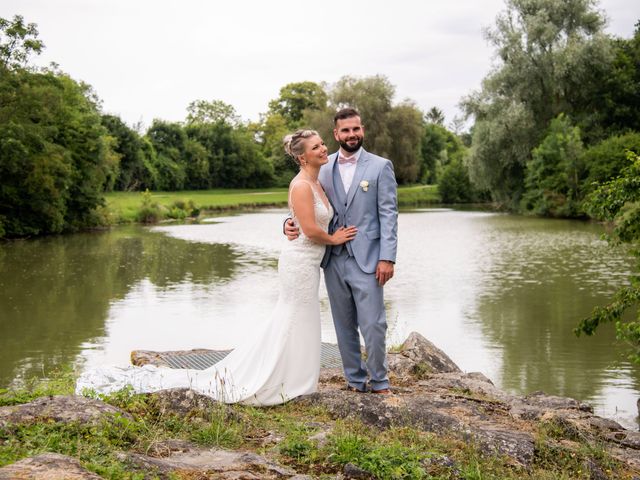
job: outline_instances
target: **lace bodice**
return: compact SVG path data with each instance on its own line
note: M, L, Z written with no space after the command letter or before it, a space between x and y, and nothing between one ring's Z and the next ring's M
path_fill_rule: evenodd
M303 288L299 286L311 283L305 281L310 277L318 275L320 263L326 250L326 245L317 243L308 238L300 227L300 236L293 241L285 240L279 260L278 269L281 280L280 284L281 294L285 294L294 301L305 303L312 301L317 301L317 290ZM314 203L315 220L317 225L326 232L333 216L333 209L330 204L326 205L316 190L312 187ZM291 215L295 224L299 227L295 213L291 206Z
M283 249L283 253L290 250L297 251L302 255L309 256L310 260L319 255L319 260L321 260L325 250L326 246L322 244L318 244L307 237L301 227L298 221L290 199L289 198L290 213L295 225L300 229L300 236L295 240L287 242L288 246ZM328 231L328 228L334 213L330 203L325 204L323 200L311 183L304 180L298 180L309 184L313 193L315 220L316 224L326 232Z

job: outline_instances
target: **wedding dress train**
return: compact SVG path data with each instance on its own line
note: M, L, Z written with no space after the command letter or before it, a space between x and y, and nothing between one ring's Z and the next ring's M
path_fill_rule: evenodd
M131 366L122 367L114 366L97 367L83 372L76 384L76 392L81 394L86 388L99 393L110 393L130 385L135 392L143 393L172 388L190 388L224 403L242 403L254 405L270 405L279 404L301 395L316 392L320 366L320 317L318 293L321 261L326 248L309 240L302 231L297 239L285 242L278 262L279 296L271 317L255 330L254 334L217 364L205 370L164 368L149 365L141 367ZM325 204L313 188L315 222L326 231L333 214L331 206Z

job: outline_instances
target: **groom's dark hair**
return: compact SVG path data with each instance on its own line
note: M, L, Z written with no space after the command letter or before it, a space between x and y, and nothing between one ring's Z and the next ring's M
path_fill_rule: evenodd
M356 117L360 117L360 115L358 111L353 108L347 107L349 108L344 108L340 110L335 114L334 119L334 125L337 125L337 121L349 118Z

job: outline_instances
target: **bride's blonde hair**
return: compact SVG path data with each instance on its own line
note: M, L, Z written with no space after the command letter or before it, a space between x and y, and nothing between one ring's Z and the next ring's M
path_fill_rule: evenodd
M299 156L303 154L305 148L304 141L313 136L318 136L317 131L308 129L300 129L293 133L285 136L283 140L284 149L287 154L292 157L295 162L300 165L300 161Z

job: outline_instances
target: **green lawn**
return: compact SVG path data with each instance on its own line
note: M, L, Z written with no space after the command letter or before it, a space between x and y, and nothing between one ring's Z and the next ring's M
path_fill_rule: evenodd
M177 204L192 202L201 211L217 211L231 209L252 208L268 206L285 206L287 202L287 188L273 188L271 189L221 189L194 191L158 192L150 192L151 201L169 210ZM108 209L116 223L135 222L142 207L144 197L142 192L110 192L105 195ZM417 206L436 203L440 200L436 185L403 186L398 188L398 202L400 206Z

